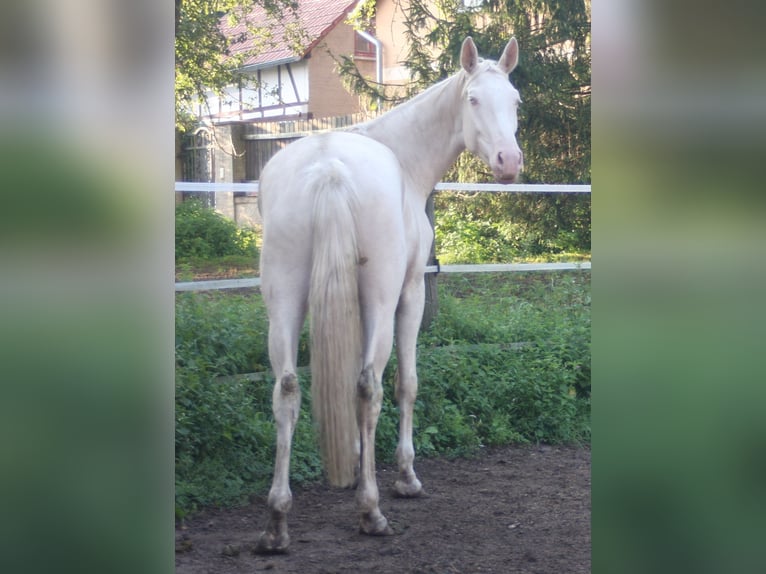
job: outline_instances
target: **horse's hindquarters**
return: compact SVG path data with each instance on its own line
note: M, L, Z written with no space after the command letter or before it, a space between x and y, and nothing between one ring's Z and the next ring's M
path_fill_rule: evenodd
M361 528L368 533L387 533L386 520L379 511L374 456L374 436L382 399L382 374L392 350L394 318L412 249L407 245L418 240L417 228L406 219L403 180L398 161L388 147L358 134L334 133L302 139L279 152L264 169L260 190L264 233L261 257L262 290L270 319L269 350L276 380L289 380L295 369L298 339L307 310L311 318L312 403L325 469L330 482L343 487L358 479L357 500L362 518ZM278 429L288 429L279 433L273 486L274 492L287 492L290 444L295 415L288 406L298 404L287 400L279 383L275 389L275 419ZM269 536L278 538L280 522L286 512L270 500L270 508L279 518L269 530Z

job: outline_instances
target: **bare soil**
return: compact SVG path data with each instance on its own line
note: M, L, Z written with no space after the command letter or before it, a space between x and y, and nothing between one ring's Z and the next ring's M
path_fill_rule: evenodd
M590 449L564 446L513 446L485 451L476 458L454 459L416 459L416 470L429 496L415 499L397 499L388 491L396 476L396 467L378 465L378 482L381 489L380 506L396 534L386 537L369 537L358 533L353 491L332 488L321 484L294 490L293 509L288 518L291 540L290 552L283 555L261 556L251 552L267 517L265 497L258 497L247 507L225 510L207 510L176 528L176 572L180 574L267 572L278 573L439 573L503 573L577 574L590 572Z

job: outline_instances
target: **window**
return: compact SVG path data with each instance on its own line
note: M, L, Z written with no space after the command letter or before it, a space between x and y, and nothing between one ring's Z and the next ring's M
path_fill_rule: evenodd
M358 57L367 58L374 58L376 54L376 45L363 37L360 33L356 32L355 37L354 55ZM367 34L374 35L375 31L375 26L373 21L367 31Z

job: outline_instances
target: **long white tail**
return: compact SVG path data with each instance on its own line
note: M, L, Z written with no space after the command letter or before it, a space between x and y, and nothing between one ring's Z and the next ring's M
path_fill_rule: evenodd
M359 435L356 416L356 385L361 372L362 352L362 337L357 274L359 258L354 215L357 198L348 170L340 161L330 160L314 167L312 176L314 199L313 258L309 304L311 323L311 386L313 413L318 429L320 448L328 480L335 486L349 486L353 484L359 459Z

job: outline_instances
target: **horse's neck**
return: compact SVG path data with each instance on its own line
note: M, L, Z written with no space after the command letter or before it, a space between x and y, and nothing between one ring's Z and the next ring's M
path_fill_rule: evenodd
M409 181L425 199L465 147L462 132L461 102L462 84L462 74L458 74L430 88L413 99L395 108L382 116L363 125L360 131L390 148L397 157Z

